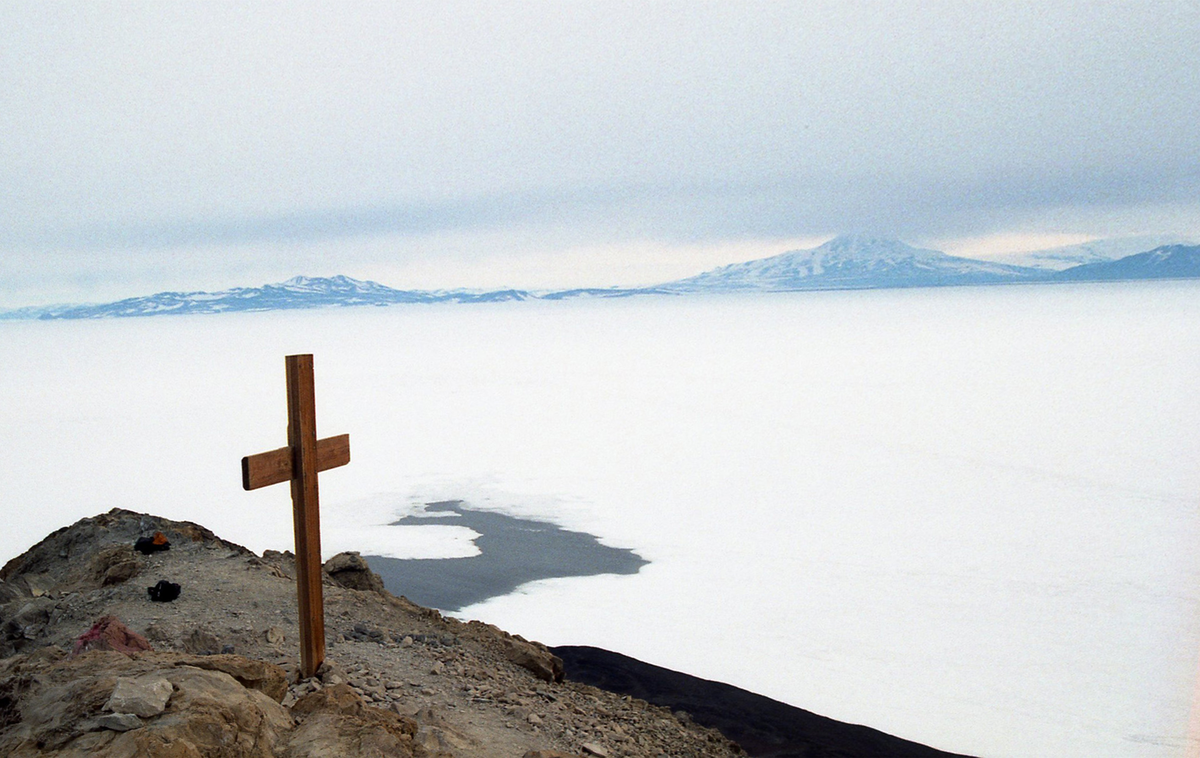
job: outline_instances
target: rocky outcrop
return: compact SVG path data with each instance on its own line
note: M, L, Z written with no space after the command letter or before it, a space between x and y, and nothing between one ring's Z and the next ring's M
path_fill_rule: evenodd
M331 564L324 586L327 659L316 678L302 678L297 661L298 623L293 557L287 553L256 555L197 526L117 509L57 531L3 568L0 589L0 756L116 756L302 758L371 755L423 758L519 758L530 752L559 756L732 758L738 749L718 733L676 718L670 711L562 679L562 662L546 647L481 622L462 622L370 586L371 571L352 553ZM160 580L181 584L183 592L171 602L153 602L145 589ZM138 539L161 531L170 541L170 549L145 553L131 549Z
M261 689L247 686L228 672L261 676L264 663L230 655L209 662L168 653L139 653L131 656L109 651L95 651L74 658L48 647L39 653L14 656L0 663L0 754L17 758L36 756L216 756L223 758L332 758L336 756L411 756L417 725L412 719L368 705L344 683L302 697L289 711ZM285 692L282 669L274 676L263 676L251 683L273 682L264 689Z
M324 571L340 586L351 589L381 593L385 591L384 583L380 575L372 571L366 561L359 552L341 552L324 563Z
M138 560L135 551L128 545L115 545L103 549L96 554L89 563L89 571L92 581L102 586L106 586L123 582L134 577L140 572L142 567Z
M505 640L505 654L509 661L528 670L540 679L546 682L562 682L564 677L564 670L563 661L544 646L537 643L532 643L515 636Z
M23 597L19 595L4 606L0 616L0 655L8 654L25 647L44 633L51 620L56 604L50 597Z
M251 555L248 549L221 539L206 528L190 522L180 522L121 509L114 509L106 513L81 520L70 526L55 531L24 553L5 564L0 570L0 580L34 582L40 578L42 586L51 585L66 591L75 582L87 588L103 582L104 576L97 583L96 573L102 566L104 575L127 556L138 559L133 547L138 538L154 532L163 532L173 543L192 542L213 545Z
M222 672L234 678L238 683L247 688L259 691L277 702L281 702L286 695L288 686L285 671L279 666L237 655L223 654L202 656L179 656L175 661L176 666L190 666L205 670Z
M418 730L417 724L413 719L400 716L393 712L368 706L348 685L343 683L307 694L297 701L290 711L300 724L288 740L287 754L295 758L340 758L344 756L361 756L365 758L380 758L413 754L413 740Z
M132 653L151 650L151 645L144 637L131 630L113 616L103 616L91 628L76 640L71 653L75 655L95 650L125 653Z
M151 674L136 678L119 677L111 695L102 709L117 714L130 714L142 718L156 716L163 712L174 691L172 683L164 677Z

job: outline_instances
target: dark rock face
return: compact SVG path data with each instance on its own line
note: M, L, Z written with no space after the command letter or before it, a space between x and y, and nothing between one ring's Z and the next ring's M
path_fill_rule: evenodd
M8 654L8 652L31 646L45 629L49 623L55 604L50 598L44 596L31 599L18 598L4 606L0 606L0 654Z
M0 579L0 606L22 597L22 591L16 586Z
M842 723L726 684L710 681L649 664L603 649L581 646L564 646L549 649L563 660L567 679L587 684L687 713L696 723L716 729L741 746L751 756L766 758L964 758L862 726Z

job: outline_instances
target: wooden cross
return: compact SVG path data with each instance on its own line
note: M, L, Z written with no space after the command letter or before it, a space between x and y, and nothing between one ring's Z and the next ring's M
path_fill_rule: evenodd
M349 434L316 440L313 355L306 354L286 356L288 419L288 446L242 458L242 483L246 491L290 480L293 506L296 566L302 671L305 677L314 676L325 657L325 645L317 472L345 465L350 461Z

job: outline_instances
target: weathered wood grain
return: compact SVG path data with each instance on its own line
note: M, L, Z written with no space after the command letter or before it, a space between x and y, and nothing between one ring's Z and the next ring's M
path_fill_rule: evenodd
M244 457L242 461L242 480L244 490L252 490L271 485L288 481L292 478L293 468L291 447L283 447L275 450ZM350 462L349 434L344 434L319 440L317 444L317 468L318 472L346 465Z
M290 480L292 493L300 638L301 667L305 677L312 677L325 659L325 631L323 606L318 483L317 472L348 464L350 459L349 436L345 434L317 441L313 359L311 354L286 356L288 420L288 446L242 458L242 481L244 489L249 490Z

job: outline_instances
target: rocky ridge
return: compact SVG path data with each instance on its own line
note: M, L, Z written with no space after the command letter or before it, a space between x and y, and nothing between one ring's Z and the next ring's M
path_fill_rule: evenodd
M298 629L292 555L268 551L261 557L197 525L116 509L57 531L0 570L0 754L8 756L192 756L310 758L342 755L547 758L558 756L688 756L716 758L741 754L739 748L715 731L694 724L688 715L563 679L561 663L546 647L480 622L461 622L388 593L360 556L345 553L325 564L327 661L316 678L302 679L296 662ZM161 531L170 541L171 549L146 555L133 550L135 540ZM172 602L152 602L146 588L161 580L180 584L182 593ZM104 617L116 617L90 635L88 644L76 642Z

